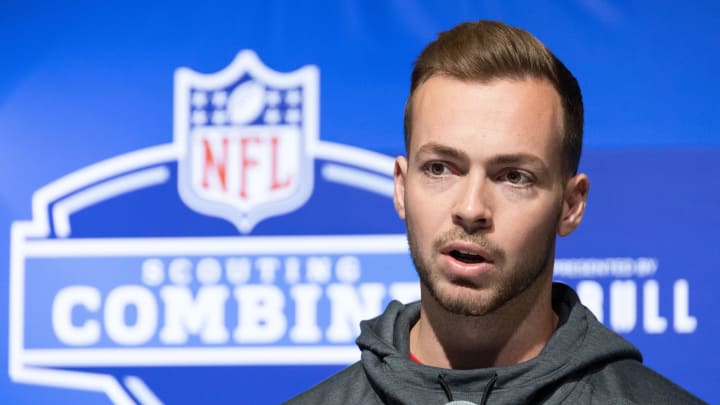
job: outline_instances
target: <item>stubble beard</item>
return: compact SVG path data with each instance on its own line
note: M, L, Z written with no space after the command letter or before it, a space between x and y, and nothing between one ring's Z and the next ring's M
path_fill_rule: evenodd
M406 222L408 240L411 256L422 284L440 306L450 313L467 316L483 316L494 312L525 291L545 272L554 255L555 241L554 230L548 236L542 239L542 243L522 257L513 268L506 268L506 253L482 234L469 234L459 229L442 234L434 240L431 254L439 251L439 247L452 240L461 240L479 245L492 256L495 264L498 278L494 285L482 287L486 291L481 291L469 280L452 280L449 286L448 281L443 279L440 269L434 269L432 261L422 255L417 242L411 220Z

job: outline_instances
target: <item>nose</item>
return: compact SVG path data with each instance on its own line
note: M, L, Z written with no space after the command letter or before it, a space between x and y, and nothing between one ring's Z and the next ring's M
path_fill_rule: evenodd
M455 224L462 227L469 234L492 228L492 201L491 188L487 183L488 179L484 176L467 176L458 186L458 192L455 204L452 213L452 219Z

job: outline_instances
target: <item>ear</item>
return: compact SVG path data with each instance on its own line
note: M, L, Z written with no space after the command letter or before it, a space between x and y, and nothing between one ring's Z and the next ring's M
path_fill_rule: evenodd
M574 176L569 179L566 184L563 196L563 203L561 216L558 223L557 232L560 236L567 236L580 224L585 210L590 186L588 177L582 173Z
M400 156L395 159L394 174L394 204L396 211L401 219L405 221L405 186L408 162L404 156Z

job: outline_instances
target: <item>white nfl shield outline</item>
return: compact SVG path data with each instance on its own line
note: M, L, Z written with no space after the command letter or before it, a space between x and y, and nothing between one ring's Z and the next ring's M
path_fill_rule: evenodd
M178 152L178 191L183 202L192 209L206 215L223 218L233 223L241 233L248 233L263 219L291 212L304 204L312 194L314 178L314 150L319 137L319 74L316 66L308 65L289 73L276 72L264 65L253 51L245 50L240 52L227 68L212 74L202 74L187 68L178 68L175 73L174 96L174 143Z

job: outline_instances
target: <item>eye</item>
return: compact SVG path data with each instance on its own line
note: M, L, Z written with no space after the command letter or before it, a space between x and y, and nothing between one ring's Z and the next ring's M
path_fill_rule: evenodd
M528 174L522 171L518 170L509 170L501 176L501 180L516 185L524 186L532 183L532 177Z
M425 166L425 171L432 176L441 176L445 175L449 173L449 169L447 165L443 163L439 162L430 162Z

